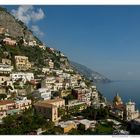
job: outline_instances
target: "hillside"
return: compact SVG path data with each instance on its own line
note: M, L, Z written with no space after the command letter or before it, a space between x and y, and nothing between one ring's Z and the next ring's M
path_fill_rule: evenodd
M70 62L74 69L78 71L83 75L86 76L86 77L94 82L99 82L104 83L111 82L111 80L100 74L101 73L96 72L85 66L72 61Z
M4 8L0 7L0 26L5 27L3 28L7 29L7 32L14 38L24 37L27 40L35 40L39 43L41 44L41 41L33 35L32 31L28 29L26 25L21 21L17 19L12 15Z
M14 56L17 55L27 56L29 59L29 60L33 65L32 70L40 71L40 69L44 67L48 67L48 61L51 60L54 62L55 69L64 69L71 68L71 63L75 70L76 70L89 79L94 81L95 82L110 82L110 80L98 73L84 66L74 62L69 63L69 61L67 57L63 55L60 51L52 49L47 46L43 46L46 48L41 50L39 46L43 44L32 32L32 31L27 28L27 27L22 21L18 20L5 9L0 7L0 28L2 28L6 29L5 33L4 34L0 34L0 45L1 43L0 50L0 63L3 57L4 58L11 59L14 66ZM16 41L16 45L15 46L11 46L7 44L3 44L2 40L7 37L10 38ZM29 45L29 44L34 42L35 40L36 44L32 45Z
M14 64L14 57L17 55L26 56L30 59L29 60L33 65L32 70L34 70L39 71L41 68L46 67L48 66L48 62L51 60L54 63L55 69L62 69L69 68L70 66L67 57L66 57L59 51L54 49L47 46L44 46L42 42L35 36L34 35L31 30L29 30L25 24L22 21L18 20L5 9L0 7L0 63L3 57L4 58L12 60L13 66ZM7 42L15 42L15 44L13 45L8 44L10 43L5 43L4 40L7 40Z

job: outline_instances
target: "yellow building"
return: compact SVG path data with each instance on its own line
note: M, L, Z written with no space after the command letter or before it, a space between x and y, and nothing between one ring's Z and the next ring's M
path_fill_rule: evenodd
M51 100L48 100L40 101L34 104L35 110L38 112L36 113L40 113L47 118L54 122L58 121L59 119L60 121L60 118L58 114L58 108L63 107L65 104L65 100L61 99L55 99Z
M15 61L16 69L19 70L27 70L31 68L31 64L28 59L28 57L24 56L15 56Z
M58 121L59 120L58 115L58 110L57 106L50 104L44 103L41 101L34 104L34 105L36 112L41 114L50 120L54 122Z
M76 126L75 122L71 121L67 121L65 122L61 122L58 124L58 128L59 127L62 129L63 133L67 133L71 130L77 128L77 124Z

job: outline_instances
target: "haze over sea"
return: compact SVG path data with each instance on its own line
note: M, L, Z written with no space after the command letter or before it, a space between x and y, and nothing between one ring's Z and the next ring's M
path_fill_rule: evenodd
M130 80L128 81L117 81L109 83L103 84L96 84L98 90L102 93L104 97L106 97L107 100L112 102L114 97L116 94L117 91L120 96L121 96L123 103L125 103L129 101L129 99L130 99L136 103L136 109L137 107L140 111L140 80Z

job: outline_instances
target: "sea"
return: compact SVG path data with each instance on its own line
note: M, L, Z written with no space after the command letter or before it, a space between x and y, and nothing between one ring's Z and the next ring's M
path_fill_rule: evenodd
M136 103L136 108L140 110L140 80L131 80L127 81L115 81L108 83L101 83L96 84L97 88L107 100L107 101L112 102L117 92L119 95L122 99L123 103L124 103L128 102L131 98L131 102L132 101Z

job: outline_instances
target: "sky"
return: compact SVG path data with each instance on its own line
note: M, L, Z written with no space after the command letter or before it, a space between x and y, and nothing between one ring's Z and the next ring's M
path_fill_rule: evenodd
M87 6L50 6L40 5L34 6L3 6L6 8L17 18L21 20L46 44L50 47L56 48L64 53L71 60L77 62L86 66L102 74L108 78L112 80L140 80L140 6L97 6L93 5Z

